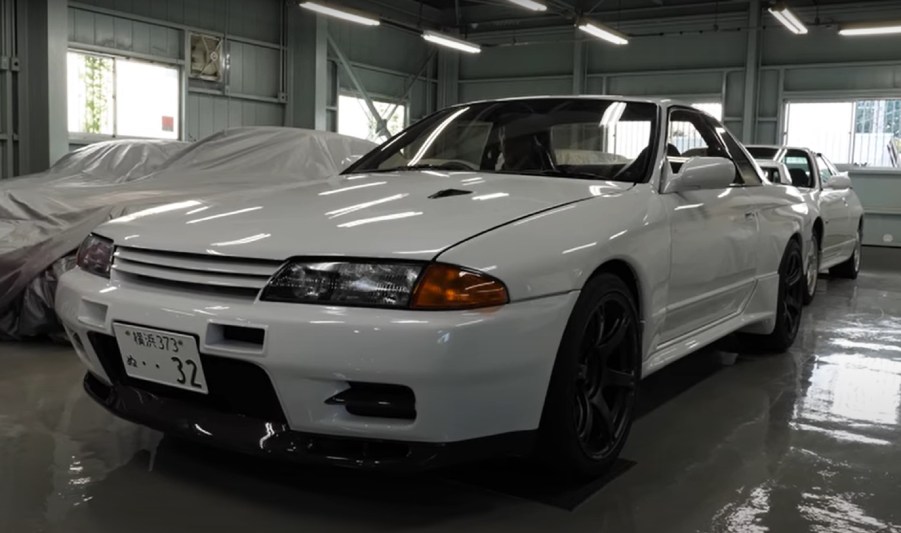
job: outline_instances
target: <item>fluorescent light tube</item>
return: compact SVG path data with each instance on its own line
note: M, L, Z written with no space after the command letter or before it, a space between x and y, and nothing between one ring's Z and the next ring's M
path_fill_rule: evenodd
M608 27L590 22L584 21L579 24L578 28L582 31L590 35L617 45L625 45L629 42L625 35Z
M531 0L507 0L511 3L530 10L538 12L542 12L547 10L547 6L539 2Z
M839 35L850 36L859 36L880 35L897 34L901 33L901 22L892 22L885 24L863 24L847 25L839 30Z
M378 19L366 14L344 8L339 8L317 2L306 1L300 3L300 7L325 15L341 19L347 21L369 26L379 26L380 22Z
M798 34L807 34L808 30L804 24L791 12L785 4L781 3L777 3L767 10L781 23L793 33Z
M439 45L451 48L468 53L476 54L481 52L481 48L479 45L431 31L425 31L422 35L425 40Z

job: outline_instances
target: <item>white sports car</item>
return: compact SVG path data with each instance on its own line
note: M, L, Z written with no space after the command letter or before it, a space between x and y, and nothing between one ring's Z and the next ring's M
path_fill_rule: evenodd
M816 205L819 213L814 224L813 243L815 247L811 249L812 262L808 261L808 289L804 301L809 303L814 298L817 274L822 269L829 268L832 276L856 279L860 269L860 251L863 227L863 207L852 187L851 180L847 173L838 171L826 157L809 149L783 146L756 145L747 147L749 153L760 161L776 161L785 165L788 175L782 175L780 183L797 187L808 201Z
M671 101L597 97L543 97L472 103L448 108L420 121L359 160L341 176L227 203L197 199L133 214L101 225L80 249L77 268L61 278L56 308L88 373L84 383L90 395L117 415L160 430L238 450L356 467L425 468L484 455L534 452L561 472L582 475L601 473L618 456L632 424L638 379L736 330L751 334L744 338L776 352L789 348L798 332L804 288L802 224L807 205L794 188L763 187L759 168L733 136L708 114ZM677 144L702 155L681 158Z

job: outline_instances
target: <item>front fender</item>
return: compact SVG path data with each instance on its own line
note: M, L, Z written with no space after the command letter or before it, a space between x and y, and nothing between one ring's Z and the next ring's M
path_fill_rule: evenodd
M656 341L657 327L665 310L670 266L670 232L663 206L651 185L640 184L624 192L612 195L601 196L541 213L498 228L457 245L442 253L439 260L487 272L503 281L507 285L512 301L526 300L580 290L595 271L606 262L616 260L625 262L634 272L639 288L639 304L645 324L644 339L645 348Z

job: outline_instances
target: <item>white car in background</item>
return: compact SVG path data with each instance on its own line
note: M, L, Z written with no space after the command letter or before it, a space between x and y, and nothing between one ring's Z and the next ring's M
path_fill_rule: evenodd
M820 270L828 268L831 275L855 280L860 270L860 253L863 225L863 207L852 187L851 180L847 173L838 171L826 157L806 148L781 146L753 145L746 148L758 161L770 160L783 163L789 174L781 183L798 188L806 198L817 205L820 216L814 227L815 243L820 253L812 255L818 263L817 268L807 268L816 275ZM808 280L807 302L811 301L815 293L816 280Z
M804 303L809 304L814 300L818 278L819 262L819 241L822 234L821 228L822 222L817 201L810 194L804 195L808 210L803 230L803 234L809 243L805 248L805 277L806 293L804 297ZM789 169L783 163L773 160L762 159L757 161L768 182L776 186L793 186L791 180Z
M199 441L253 453L364 468L425 468L492 454L534 452L561 473L588 475L603 472L622 450L632 422L639 379L735 331L770 351L785 351L797 336L802 310L805 201L794 188L765 186L757 166L738 142L712 116L673 101L595 97L542 97L480 102L447 108L417 123L362 158L340 176L229 201L202 198L120 218L99 226L78 252L78 267L61 279L56 307L88 372L84 387L95 400L126 419ZM683 158L673 141L704 151L701 157Z

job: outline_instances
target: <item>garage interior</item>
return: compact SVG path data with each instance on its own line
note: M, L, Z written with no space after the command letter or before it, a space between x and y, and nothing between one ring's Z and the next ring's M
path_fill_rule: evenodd
M362 25L279 0L0 0L0 180L45 170L66 153L102 139L152 136L193 142L230 127L281 126L331 131L379 141L443 107L476 100L533 95L620 95L676 98L716 115L745 144L795 144L821 150L849 176L865 210L861 275L853 281L822 276L793 348L783 355L736 354L722 346L707 347L649 377L640 385L639 415L616 468L599 480L567 484L540 474L526 461L507 459L406 476L284 464L186 444L114 417L91 400L82 389L84 369L69 345L44 339L0 343L0 532L236 531L457 531L461 530L667 532L735 531L901 532L901 160L901 34L846 35L849 28L901 20L901 3L893 0L791 0L783 4L804 23L804 32L789 31L762 0L423 0L338 0L327 5L379 19L380 25ZM143 133L126 104L115 104L93 125L73 105L73 68L109 68L122 101L139 108L147 93L135 88L128 101L129 81L149 79L165 119L155 133ZM601 24L629 42L616 45L579 30L581 16ZM471 54L423 39L423 31L439 32L479 51Z

